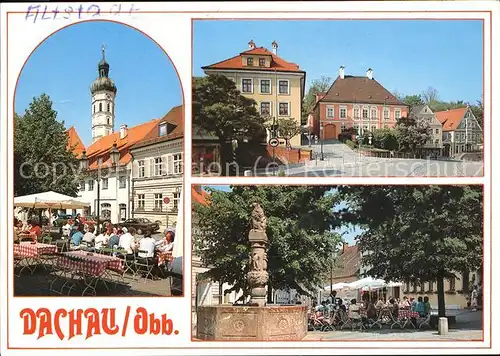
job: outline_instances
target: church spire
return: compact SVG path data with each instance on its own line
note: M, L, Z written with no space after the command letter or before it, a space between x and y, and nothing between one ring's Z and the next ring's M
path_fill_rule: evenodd
M109 65L106 61L105 56L105 47L103 44L101 48L102 52L102 58L98 65L98 69L99 77L108 77L109 73Z

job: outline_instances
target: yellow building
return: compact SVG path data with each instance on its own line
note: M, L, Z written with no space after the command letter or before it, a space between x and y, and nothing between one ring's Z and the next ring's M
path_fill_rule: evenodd
M302 106L305 88L305 71L299 69L297 64L288 62L277 56L278 45L276 41L272 43L273 52L263 47L256 47L254 42L250 41L248 50L233 57L214 64L202 67L206 74L221 74L233 80L237 88L243 95L256 101L260 114L277 121L282 118L293 118L300 127ZM300 134L292 138L290 142L292 146L300 146Z

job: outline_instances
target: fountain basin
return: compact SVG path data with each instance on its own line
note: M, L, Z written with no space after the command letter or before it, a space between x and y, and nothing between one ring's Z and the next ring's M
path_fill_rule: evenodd
M307 307L304 305L280 305L258 306L248 306L216 305L214 306L199 306L197 312L197 338L201 340L226 341L268 341L301 340L306 336L307 330Z

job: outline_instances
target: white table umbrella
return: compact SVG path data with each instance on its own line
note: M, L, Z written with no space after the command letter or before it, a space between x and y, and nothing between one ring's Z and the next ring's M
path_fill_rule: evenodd
M330 292L333 290L337 291L340 290L344 289L348 284L348 283L341 282L339 283L333 284L331 287L331 291L330 289L330 285L325 286L324 289L325 291L329 291Z
M380 288L387 287L387 283L384 280L380 279L375 279L371 277L367 277L353 282L347 285L346 288L351 289L375 289Z
M46 209L75 209L82 208L90 206L89 202L84 202L77 199L73 197L51 191L39 193L16 197L15 196L14 203L15 207L35 208Z

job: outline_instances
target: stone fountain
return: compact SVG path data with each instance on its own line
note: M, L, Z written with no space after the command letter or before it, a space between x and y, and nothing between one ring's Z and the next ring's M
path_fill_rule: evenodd
M199 306L197 312L197 319L196 338L202 340L229 341L245 340L250 341L259 341L302 340L307 332L307 310L305 305L266 305L268 276L267 267L267 253L268 241L266 232L267 224L267 219L262 208L258 203L254 203L251 218L251 229L249 233L249 241L251 246L250 263L250 270L247 275L247 281L251 288L249 304L240 306L232 305L221 305Z

